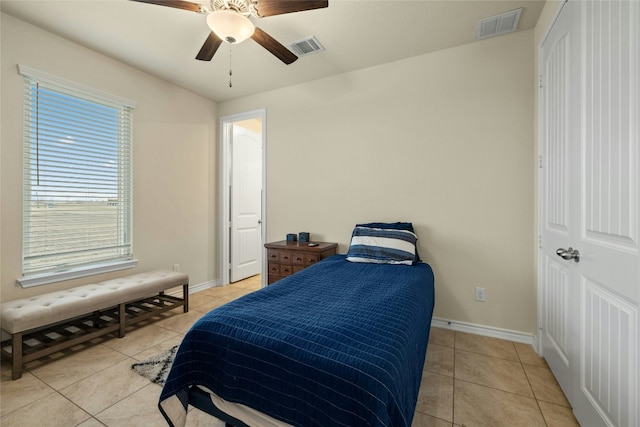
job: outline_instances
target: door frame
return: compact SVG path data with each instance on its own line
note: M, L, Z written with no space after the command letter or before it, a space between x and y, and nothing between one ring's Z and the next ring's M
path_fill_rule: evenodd
M220 117L219 158L220 171L219 180L220 184L219 188L220 196L219 202L220 234L219 259L221 271L221 285L226 285L230 283L230 208L230 159L231 151L229 147L231 142L228 128L230 123L251 119L260 118L262 125L261 131L262 147L262 175L261 216L262 223L261 230L261 241L265 243L266 231L266 110L265 108ZM265 286L266 268L266 256L265 251L261 251L262 255L262 286Z

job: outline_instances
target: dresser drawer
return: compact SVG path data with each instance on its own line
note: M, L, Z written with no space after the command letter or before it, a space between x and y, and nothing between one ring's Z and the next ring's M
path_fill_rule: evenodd
M321 256L317 253L297 253L292 255L292 263L295 265L309 266L314 264L318 262Z
M281 264L289 264L289 265L293 263L293 259L295 254L291 251L281 251L269 249L271 250L268 250L267 259L269 263L275 262Z
M295 271L292 265L287 264L271 263L272 262L268 263L268 273L271 274L281 276L286 276L291 274Z
M279 251L278 254L280 264L291 264L294 257L294 254L290 251Z
M291 265L284 264L280 264L280 275L283 276L287 276L293 274L293 266Z
M268 249L267 254L267 261L270 262L279 262L279 253L277 250L273 249Z
M279 275L280 275L280 264L278 263L269 262L268 265L268 274Z

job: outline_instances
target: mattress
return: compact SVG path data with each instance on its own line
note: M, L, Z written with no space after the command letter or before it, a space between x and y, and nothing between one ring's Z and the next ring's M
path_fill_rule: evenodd
M181 426L185 423L190 391L197 386L207 389L224 401L245 406L274 419L293 426L411 426L419 389L434 303L434 276L429 264L399 265L353 263L346 260L344 255L335 255L278 282L213 310L196 322L184 337L161 394L159 407L170 425Z

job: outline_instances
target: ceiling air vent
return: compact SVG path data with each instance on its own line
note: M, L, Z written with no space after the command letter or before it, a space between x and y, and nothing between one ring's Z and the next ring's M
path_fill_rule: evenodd
M289 44L287 47L299 57L309 55L315 53L324 51L325 49L320 43L315 36L308 37Z
M516 31L521 13L523 9L520 8L515 10L507 12L497 15L481 19L478 21L476 38L479 40L507 33Z

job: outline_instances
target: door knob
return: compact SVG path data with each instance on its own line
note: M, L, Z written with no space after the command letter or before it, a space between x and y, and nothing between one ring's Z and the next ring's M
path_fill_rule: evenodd
M580 258L580 254L579 251L570 247L567 249L561 248L557 249L556 254L562 258L566 260L572 260L572 258L575 262L579 262Z

